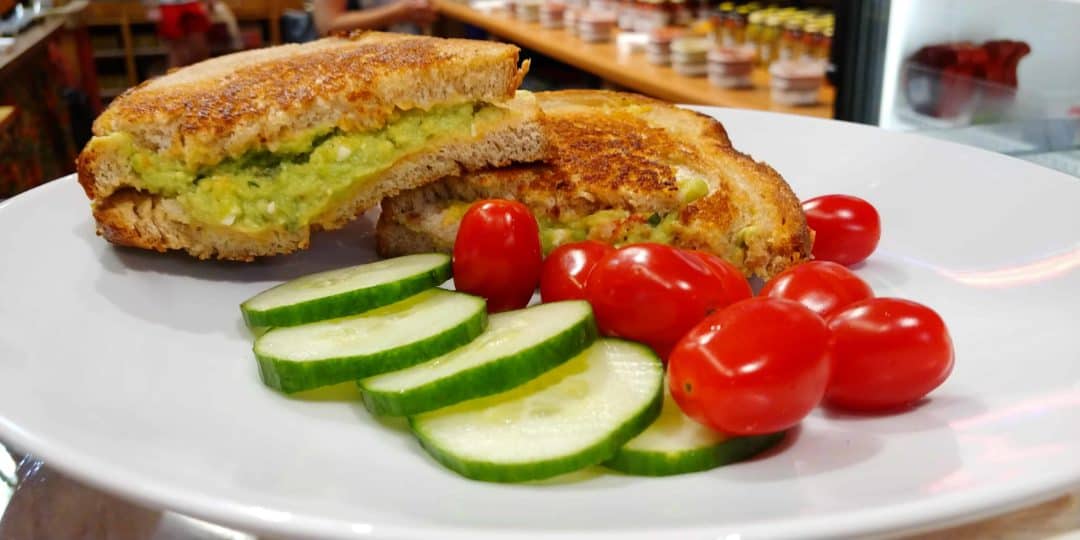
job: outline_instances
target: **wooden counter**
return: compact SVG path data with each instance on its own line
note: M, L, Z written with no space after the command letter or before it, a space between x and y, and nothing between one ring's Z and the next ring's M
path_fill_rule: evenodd
M526 23L499 12L485 13L472 9L469 5L448 0L434 0L435 7L446 17L482 28L491 34L578 68L611 82L635 91L672 102L765 110L811 116L831 118L833 113L834 90L825 87L821 93L821 104L808 107L792 107L774 104L769 95L767 71L757 68L752 76L755 87L751 89L723 89L711 85L705 77L687 77L680 75L670 68L649 64L642 53L620 54L614 42L590 44L563 30L548 30L535 23Z

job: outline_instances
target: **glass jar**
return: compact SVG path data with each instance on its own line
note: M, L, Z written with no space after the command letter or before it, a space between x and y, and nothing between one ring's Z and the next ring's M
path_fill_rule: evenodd
M831 26L825 28L822 32L822 36L815 50L815 58L827 61L830 59L832 36L833 38L833 29Z
M689 26L693 21L693 15L688 6L686 0L669 0L666 5L669 16L670 24L678 26Z
M802 43L803 27L803 18L796 16L792 16L785 21L781 35L780 45L777 57L784 60L801 58L806 53Z
M821 40L823 39L822 28L816 21L806 22L803 28L801 49L804 57L813 58L818 58L818 53L817 49Z
M776 13L768 16L765 20L765 25L762 30L761 39L761 45L759 51L759 61L762 65L767 67L778 58L779 48L782 30L781 29L783 18L780 14Z
M730 37L730 42L726 45L742 45L746 43L746 29L748 25L748 17L751 10L748 6L739 6L735 11L734 15L729 19L731 28Z
M759 10L751 13L748 18L748 24L746 30L746 44L754 49L755 53L760 54L761 35L764 28L764 20L767 12Z

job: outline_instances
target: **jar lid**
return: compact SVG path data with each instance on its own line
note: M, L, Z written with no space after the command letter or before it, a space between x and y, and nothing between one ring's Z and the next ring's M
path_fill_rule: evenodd
M677 38L672 41L671 48L673 52L688 53L699 53L703 54L708 51L710 44L710 39L694 36L685 36Z
M708 53L707 58L709 62L729 64L751 63L754 59L756 54L752 48L744 47L720 47L711 49Z
M616 21L615 16L608 12L594 11L586 11L579 16L579 21L586 24L603 25L614 25Z
M774 77L792 80L814 80L824 78L825 72L825 67L824 63L819 61L797 60L780 60L772 63L769 68L769 73Z
M680 28L667 26L669 27L659 27L654 29L650 32L649 39L650 43L663 44L671 43L675 39L683 35L684 30Z

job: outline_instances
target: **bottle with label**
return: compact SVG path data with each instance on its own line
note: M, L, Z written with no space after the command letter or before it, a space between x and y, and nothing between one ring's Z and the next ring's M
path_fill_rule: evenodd
M746 30L746 44L754 49L755 53L760 54L761 35L764 27L764 20L767 14L766 10L759 10L751 13L748 18L748 24Z
M811 20L804 25L801 40L801 50L804 57L811 58L818 58L818 53L817 49L823 37L822 28L816 20Z
M804 26L803 18L797 14L787 17L782 30L779 51L777 57L783 60L798 59L803 56L805 51L802 44L803 24Z
M761 41L761 45L759 49L759 58L762 65L767 67L778 58L779 47L781 38L783 16L777 13L768 16L765 20L765 25L762 31Z
M722 45L729 41L730 37L726 22L728 17L734 11L734 4L731 2L722 2L717 8L710 17L711 25L713 29L714 37L716 43Z
M666 3L667 12L668 11L671 24L678 26L689 26L693 21L693 15L686 1L687 0L671 0Z
M748 17L752 7L745 5L735 9L734 16L729 19L731 30L730 34L731 42L727 45L742 45L746 43L746 29L748 25Z
M833 27L829 26L822 31L822 37L817 46L816 49L815 57L819 59L828 61L830 58L831 43L833 35Z

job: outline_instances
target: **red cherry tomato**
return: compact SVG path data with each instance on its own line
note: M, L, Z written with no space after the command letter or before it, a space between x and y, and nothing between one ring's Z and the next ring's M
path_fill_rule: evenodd
M538 224L528 208L519 202L500 200L485 200L473 204L463 216L456 236L453 253L453 270L455 286L458 290L486 298L488 312L497 312L526 307L538 283L542 257Z
M605 256L616 250L608 244L596 241L586 241L564 244L551 251L543 261L540 277L540 294L543 302L552 302L566 300L585 299L585 284L595 265Z
M586 283L586 299L592 304L600 331L606 335L626 338L648 344L663 358L683 335L705 316L728 305L729 294L713 270L697 257L667 245L646 243L626 246L605 257L595 266Z
M689 254L695 257L711 269L720 281L720 285L725 295L727 304L731 304L753 297L753 292L749 282L743 274L732 264L713 254L700 251L688 251Z
M836 263L825 261L811 261L788 269L779 274L764 285L759 294L763 296L793 300L802 304L826 319L850 304L873 297L874 293L869 285L845 267Z
M668 373L669 387L674 399L688 416L715 430L735 435L765 434L780 431L796 425L822 400L830 373L825 356L829 333L824 321L807 308L790 300L760 297L740 302L708 317L692 329L674 348L669 358Z
M853 265L867 258L877 247L881 232L879 215L875 208L865 200L847 195L825 195L802 202L802 208L806 216L808 226L816 232L812 252L816 259L830 261L845 265Z
M913 404L945 381L953 369L954 353L950 336L941 317L930 308L917 303L895 298L875 298L851 305L834 316L828 323L833 335L828 355L832 371L826 395L826 403L834 407L863 411L895 409Z

